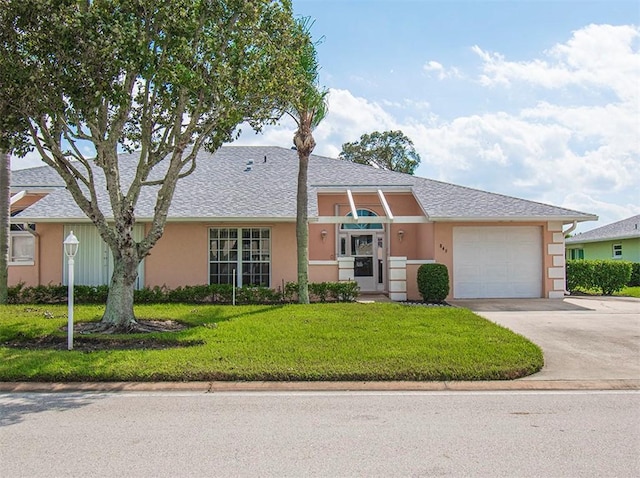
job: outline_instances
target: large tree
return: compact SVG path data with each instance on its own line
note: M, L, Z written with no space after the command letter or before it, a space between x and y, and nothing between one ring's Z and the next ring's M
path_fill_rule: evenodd
M420 156L415 150L413 142L399 130L397 131L374 132L370 134L363 134L358 142L344 143L339 158L361 164L370 165L382 169L413 174L420 163Z
M177 181L195 170L198 151L204 147L212 152L231 139L238 124L247 121L256 129L279 118L288 103L300 48L307 42L297 26L288 0L0 0L0 41L5 47L0 64L0 77L20 89L20 94L7 99L28 121L30 137L44 162L59 173L76 203L91 220L114 256L114 267L101 329L113 331L136 329L133 307L133 295L138 265L162 235ZM154 188L156 200L154 215L143 240L136 242L133 235L137 202L143 188ZM140 151L134 177L121 177L118 152L123 149ZM109 206L100 208L96 177L104 176ZM83 144L92 144L96 154L83 155Z
M296 90L287 113L293 118L297 125L296 131L293 140L299 159L298 171L296 221L298 302L304 304L309 304L308 279L308 172L309 158L315 147L316 143L312 133L314 128L323 120L327 112L326 98L328 91L319 86L319 68L316 51L316 45L309 40L305 45L296 65L296 73L297 77ZM307 17L298 21L299 27L307 37L312 23Z

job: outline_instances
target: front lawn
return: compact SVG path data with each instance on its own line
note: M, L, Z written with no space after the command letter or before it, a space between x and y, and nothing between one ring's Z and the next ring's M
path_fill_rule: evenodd
M387 303L364 304L362 303L271 306L214 306L170 305L136 306L136 316L141 319L173 319L191 327L181 331L116 337L132 344L129 350L66 351L47 347L52 336L66 337L66 306L4 306L0 308L0 381L181 381L204 380L358 380L497 380L518 378L539 371L544 363L541 350L529 341L464 309L449 307L424 307ZM102 306L78 306L75 310L76 322L98 320L102 311ZM184 346L158 349L144 349L145 339L182 342ZM34 342L34 338L44 345L29 349L19 346L23 341Z

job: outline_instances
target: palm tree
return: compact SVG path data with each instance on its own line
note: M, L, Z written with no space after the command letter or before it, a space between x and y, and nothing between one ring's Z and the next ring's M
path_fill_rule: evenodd
M296 221L298 292L298 302L302 304L309 304L308 279L308 170L309 158L316 145L312 132L327 114L327 100L328 91L318 86L319 66L317 61L316 44L308 41L299 59L298 70L298 84L299 92L286 113L298 124L293 140L299 159L299 164L297 188ZM299 25L302 32L310 39L309 31L312 24L309 18L299 19Z
M8 259L9 237L10 199L10 155L8 150L0 148L0 239L0 304L6 304L8 291Z

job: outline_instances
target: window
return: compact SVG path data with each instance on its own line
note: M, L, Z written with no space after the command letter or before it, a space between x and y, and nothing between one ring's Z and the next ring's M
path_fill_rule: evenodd
M370 229L378 230L383 229L382 224L378 223L345 223L340 225L342 230L355 229L365 229L372 230ZM357 212L358 217L377 217L377 213L364 209L358 209ZM346 216L349 217L353 217L353 215L350 211Z
M622 244L615 244L611 247L613 247L613 257L614 259L618 259L622 258Z
M570 255L569 259L574 260L579 260L584 259L584 250L582 249L570 249Z
M210 232L209 262L210 266L210 284L233 284L234 269L238 278L236 283L240 286L270 286L270 228L212 228Z
M9 261L11 265L33 265L35 257L35 238L30 232L15 231L11 231L9 241Z

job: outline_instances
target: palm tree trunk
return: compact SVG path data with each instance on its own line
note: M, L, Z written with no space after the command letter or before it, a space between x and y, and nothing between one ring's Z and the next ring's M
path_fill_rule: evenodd
M8 297L8 276L10 221L10 176L11 172L10 167L10 155L8 151L0 150L0 160L2 163L0 166L0 304L6 304Z
M302 304L307 304L310 302L308 288L308 183L308 173L309 153L306 154L302 151L298 150L299 160L299 167L297 189L297 204L296 227L297 253L298 298L298 302Z

